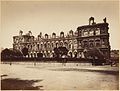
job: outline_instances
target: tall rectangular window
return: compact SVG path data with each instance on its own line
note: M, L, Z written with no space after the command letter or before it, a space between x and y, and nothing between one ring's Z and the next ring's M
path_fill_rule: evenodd
M85 36L88 36L88 32L86 31L85 30L83 35Z
M100 29L98 27L95 31L96 36L97 35L100 35Z
M89 31L89 36L93 36L94 35L94 31Z

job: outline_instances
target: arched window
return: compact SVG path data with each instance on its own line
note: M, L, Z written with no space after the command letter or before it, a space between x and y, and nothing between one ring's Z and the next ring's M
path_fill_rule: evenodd
M89 46L92 47L94 47L94 45L92 41Z
M45 42L44 46L46 49L47 46Z
M45 38L48 39L48 34L45 34Z
M71 49L71 44L69 44L69 48Z
M89 45L90 47L94 47L94 39L93 39L89 41Z
M100 47L100 43L96 43L96 47Z
M94 35L94 31L92 30L89 31L89 36L93 36Z
M51 43L51 46L54 47L54 43Z
M27 45L28 50L29 49L29 45Z
M70 37L71 36L73 36L73 31L71 29L69 32Z
M98 27L95 31L95 35L100 35L100 29Z
M88 47L88 41L83 41L83 43L84 47Z
M32 50L32 46L31 44L31 48Z
M43 44L41 44L41 50L43 48Z
M86 36L84 37L88 36L88 31L86 29L83 33L83 36Z
M40 35L39 37L38 35L38 42L41 38Z
M60 37L64 37L64 32L61 32L60 35Z
M72 58L72 52L69 52L70 58Z
M56 34L54 33L52 33L52 38L56 38Z
M56 43L56 47L58 47L58 43Z
M65 47L67 47L68 46L67 42L64 42Z
M48 43L48 48L51 48L50 43Z
M63 42L60 42L60 46L63 46Z
M77 52L75 50L74 55L74 57L77 58Z
M100 40L98 39L95 40L96 46L96 47L100 47Z
M37 44L37 47L39 51L39 44Z

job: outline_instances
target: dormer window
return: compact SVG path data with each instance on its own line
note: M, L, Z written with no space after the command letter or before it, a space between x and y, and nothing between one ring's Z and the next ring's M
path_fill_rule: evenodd
M45 34L45 39L48 39L48 34Z
M30 31L28 31L28 35L31 36L32 36L32 32Z
M100 35L100 29L98 27L95 31L96 36L97 35Z
M95 41L96 45L96 47L100 47L100 39L96 39Z
M61 32L60 35L60 37L64 37L64 32Z
M84 31L83 36L88 36L88 31Z
M38 40L42 39L40 38L42 37L38 36Z
M71 29L69 32L70 37L71 36L73 36L73 31Z
M19 36L22 36L23 32L21 29L19 32Z
M63 46L63 42L60 42L60 46Z
M88 47L88 41L83 41L83 45L84 47Z
M56 33L52 33L52 38L56 38Z
M89 25L93 25L94 23L94 17L90 17L89 20Z

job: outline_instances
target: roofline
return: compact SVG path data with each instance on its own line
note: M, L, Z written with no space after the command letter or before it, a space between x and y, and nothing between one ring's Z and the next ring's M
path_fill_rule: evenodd
M29 37L29 35L21 35L24 36L28 36ZM15 37L19 37L19 35L17 36L12 36ZM30 36L30 37L34 37L35 36Z
M96 23L98 24L88 25L79 26L77 29L88 28L99 26L108 26L110 24L106 23Z

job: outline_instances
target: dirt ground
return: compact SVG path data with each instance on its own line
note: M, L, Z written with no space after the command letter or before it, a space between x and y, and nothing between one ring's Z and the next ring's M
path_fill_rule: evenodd
M35 90L39 89L44 90L118 90L119 88L119 77L118 73L114 74L111 73L114 73L116 70L115 66L111 68L110 66L95 67L89 66L76 66L74 65L64 66L61 64L55 66L55 64L35 64L29 63L27 64L11 64L13 65L7 64L1 64L1 85L2 89L7 89L21 90L26 89L24 90L30 89ZM102 69L102 71L93 71L87 70L84 68L95 70L95 69L98 70ZM110 69L115 69L111 72L110 74ZM103 72L104 68L106 71L108 68L109 72L105 71L104 70Z

